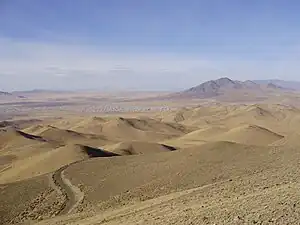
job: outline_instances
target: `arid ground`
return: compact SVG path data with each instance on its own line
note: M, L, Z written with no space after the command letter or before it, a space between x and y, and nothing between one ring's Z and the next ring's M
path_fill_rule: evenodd
M254 91L243 96L231 93L218 98L184 98L178 95L170 97L168 93L30 93L23 99L3 98L0 105L0 203L0 224L84 224L221 224L300 224L300 109L298 105L299 93L282 90L273 90L265 94L254 95Z

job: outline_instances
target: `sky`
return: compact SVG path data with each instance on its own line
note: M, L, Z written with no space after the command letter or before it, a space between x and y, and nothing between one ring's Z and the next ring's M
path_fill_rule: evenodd
M271 79L300 80L300 0L253 0L249 1L233 0L111 0L0 0L0 90L6 91L38 89L71 90L127 90L178 90L191 87L208 80L226 77L239 80L258 79Z

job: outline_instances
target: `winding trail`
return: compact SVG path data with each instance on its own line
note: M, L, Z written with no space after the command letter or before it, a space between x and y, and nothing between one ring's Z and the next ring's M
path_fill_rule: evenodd
M220 181L185 190L175 192L155 198L151 199L131 205L123 207L91 216L85 216L74 214L67 218L56 218L41 222L39 225L68 224L74 223L75 224L87 225L107 223L118 224L123 224L127 219L131 219L135 217L142 219L144 218L146 212L151 212L151 214L159 213L167 208L172 210L172 205L175 201L176 204L182 204L179 199L190 197L197 196L197 193L202 191L206 189L225 184L231 180L225 180ZM230 199L229 202L233 200ZM131 223L135 224L134 222Z
M66 165L55 171L52 177L54 183L66 197L65 201L64 206L58 214L59 215L63 215L67 214L72 213L75 208L83 201L84 197L84 193L77 187L72 184L70 180L66 178L64 174L65 170L71 165L73 165L82 161L79 161Z

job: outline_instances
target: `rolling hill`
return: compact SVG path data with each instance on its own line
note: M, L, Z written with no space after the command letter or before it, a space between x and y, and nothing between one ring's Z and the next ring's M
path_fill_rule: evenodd
M128 142L121 142L113 145L107 146L103 146L104 149L110 152L120 155L130 155L149 154L158 153L171 151L175 151L176 149L174 147L162 144L147 142L134 141Z
M136 114L96 114L83 116L65 114L61 117L27 120L23 118L17 120L3 121L0 136L0 200L5 204L0 210L0 224L98 224L195 224L255 224L261 221L266 223L272 219L281 225L286 221L293 225L298 218L297 203L300 196L297 174L300 154L298 150L300 133L300 109L295 106L274 103L256 104L230 104L218 102L214 103L195 105L164 112ZM212 85L220 88L214 93L221 93L224 89L234 91L245 90L268 89L250 81L241 83L224 79ZM268 88L277 91L277 87L272 86Z

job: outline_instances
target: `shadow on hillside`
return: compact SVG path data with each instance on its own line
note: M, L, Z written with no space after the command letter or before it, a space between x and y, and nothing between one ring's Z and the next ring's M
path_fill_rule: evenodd
M46 140L39 136L34 135L30 134L17 130L16 132L20 135L28 139L35 140L39 141L46 142Z
M106 157L121 156L118 154L114 153L100 149L87 146L80 146L82 151L87 154L90 158L102 157Z
M170 146L163 144L161 145L171 151L174 151L178 149L172 146Z

